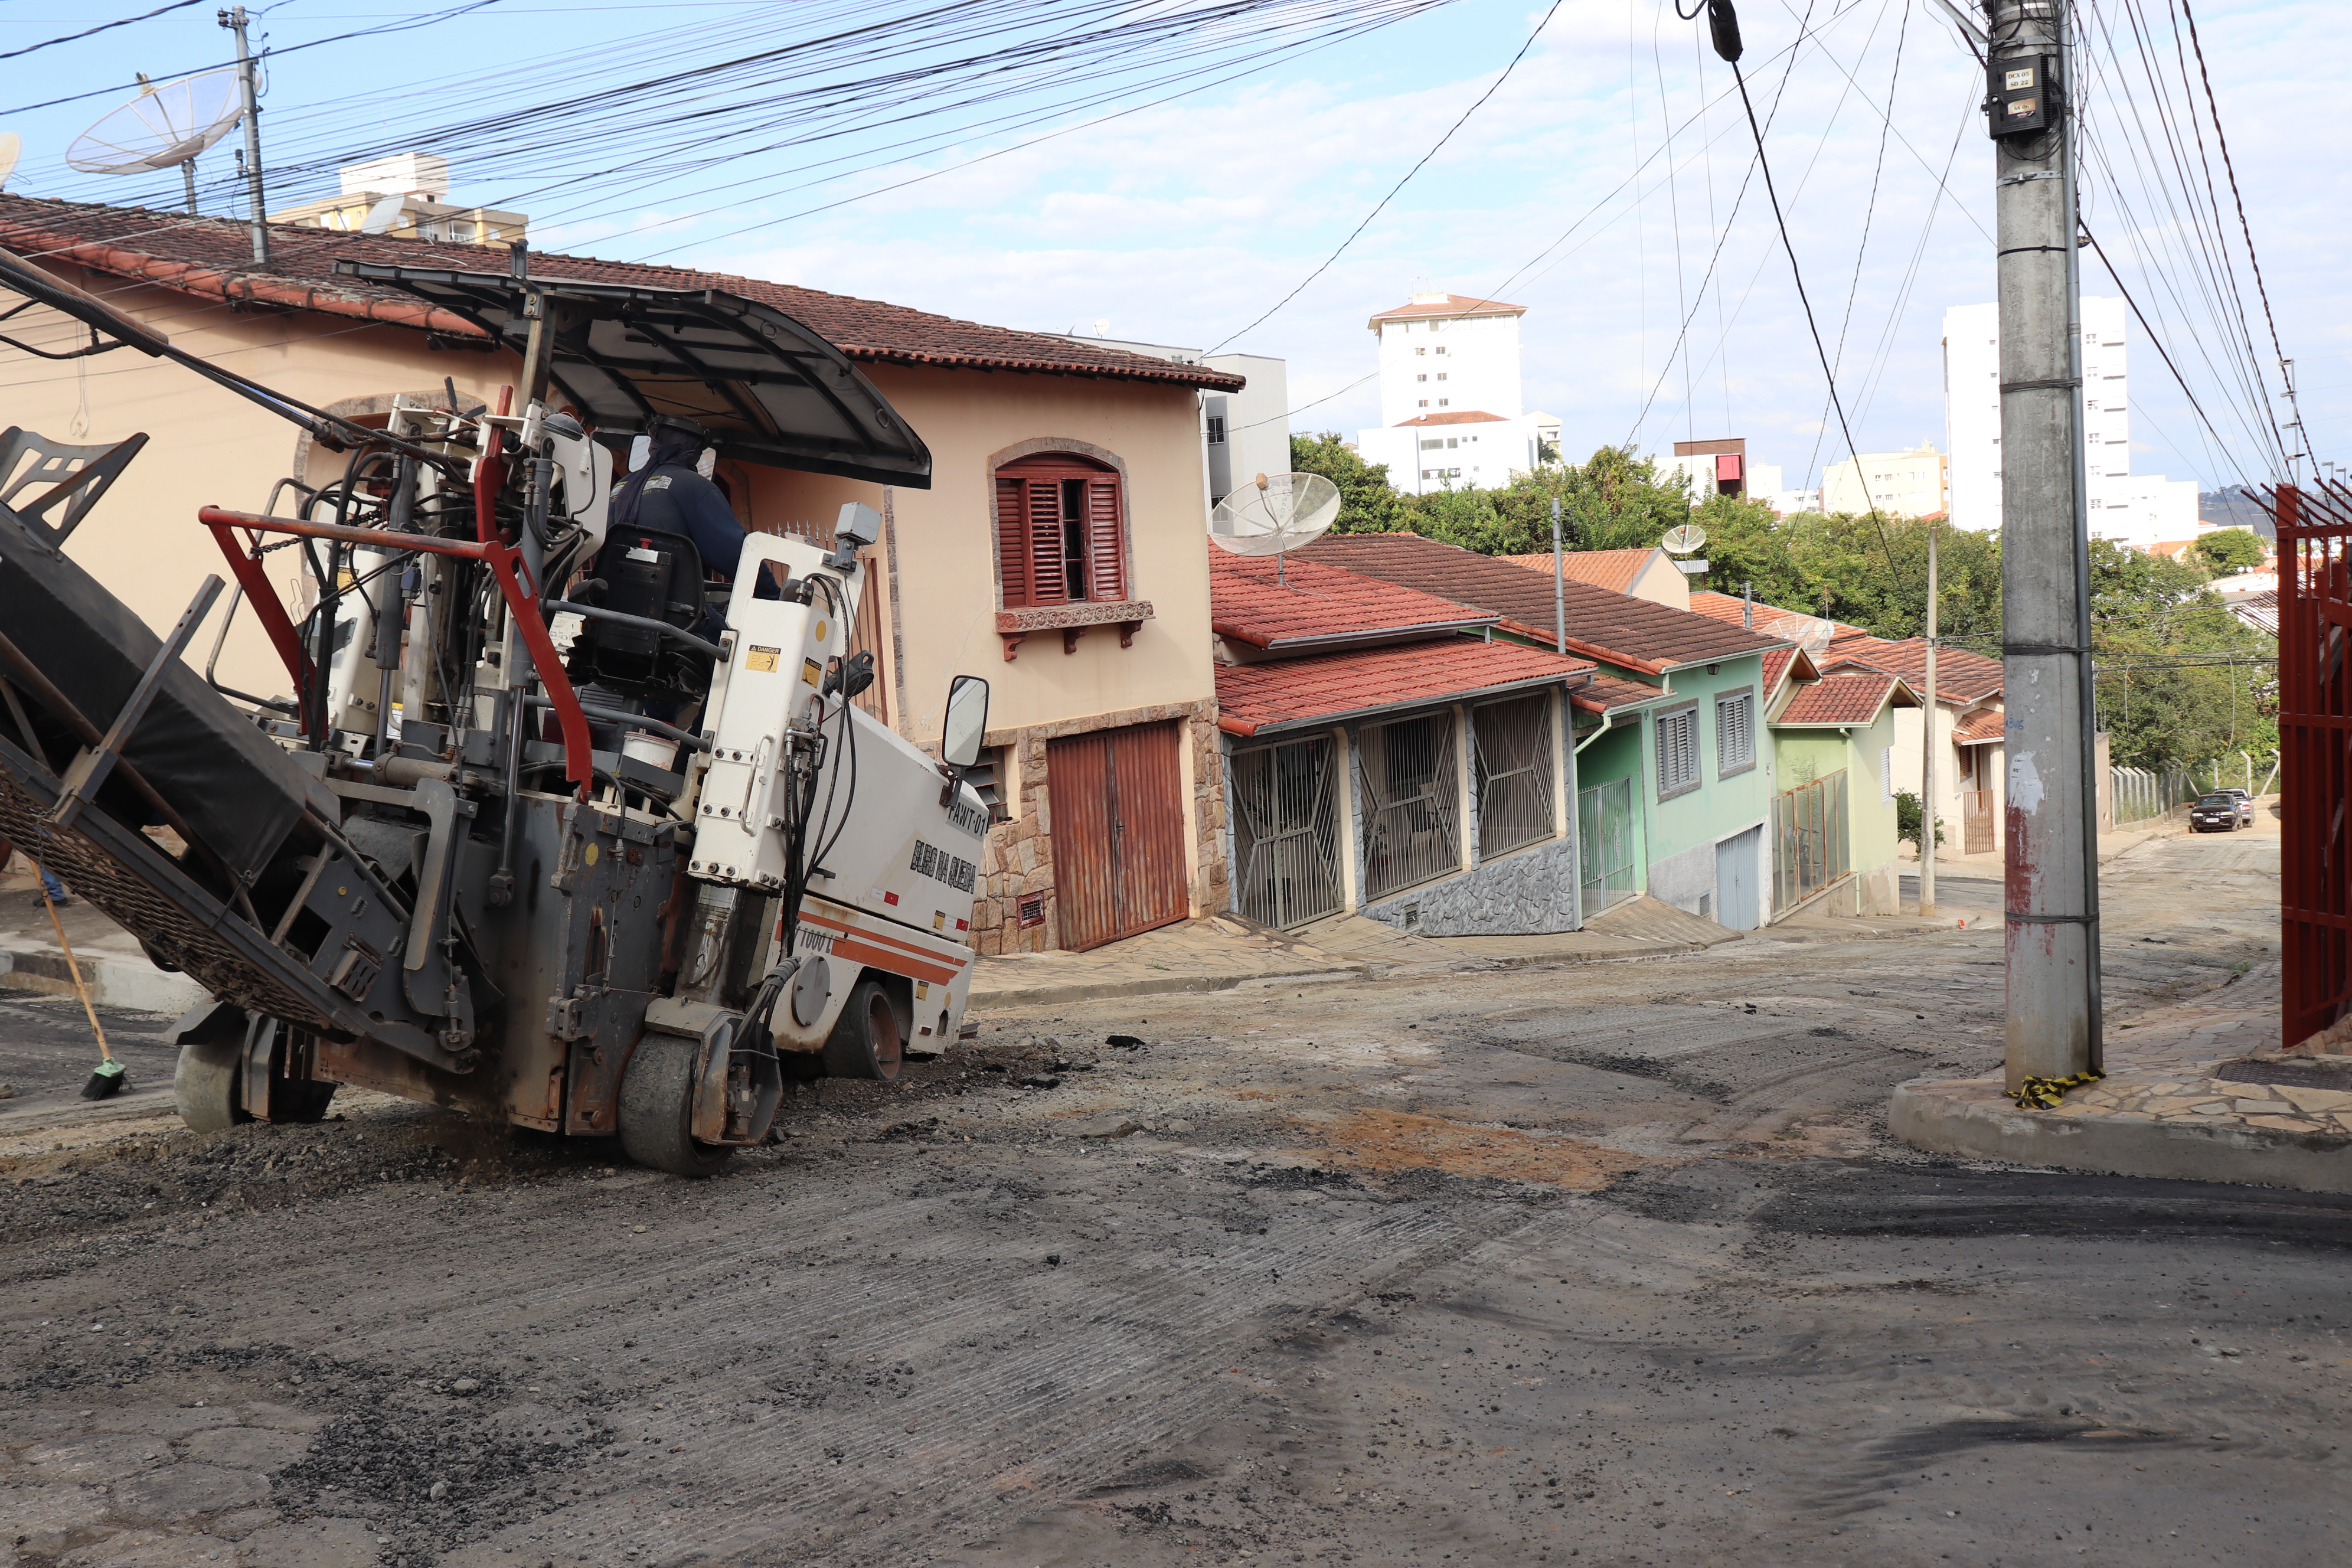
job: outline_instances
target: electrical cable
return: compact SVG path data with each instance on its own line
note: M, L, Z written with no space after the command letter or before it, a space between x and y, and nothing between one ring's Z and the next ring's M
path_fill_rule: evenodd
M1839 421L1876 532L1891 573L1897 573L1880 512L1871 492L1836 386L1835 378L1816 322L1769 168L1761 126L1758 121L1738 58L1739 51L1735 20L1727 56L1756 144L1758 166L1761 169L1783 247L1791 265L1792 276ZM1729 16L1729 0L1709 0L1710 19L1718 11ZM1718 32L1718 53L1723 52L1722 34Z
M1447 144L1463 125L1502 88L1565 1L1554 0L1493 84L1472 103L1444 133L1417 160L1330 254L1284 297L1244 328L1223 338L1206 353L1212 353L1263 324L1318 278L1344 253L1412 178Z
M0 60L13 59L55 46L78 40L200 4L204 0L173 0L173 2L142 14L101 24L70 35L62 36L0 54Z

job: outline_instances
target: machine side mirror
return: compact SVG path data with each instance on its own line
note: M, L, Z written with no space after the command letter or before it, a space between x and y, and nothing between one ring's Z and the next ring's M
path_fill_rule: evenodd
M942 760L950 767L964 771L977 765L986 729L989 705L989 681L981 678L960 674L952 681L948 697L942 732Z

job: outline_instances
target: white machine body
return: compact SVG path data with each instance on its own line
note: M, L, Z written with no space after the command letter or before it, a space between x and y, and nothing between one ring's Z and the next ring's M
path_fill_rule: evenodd
M832 568L824 551L798 537L753 533L744 542L722 641L727 657L713 675L703 727L713 742L693 808L695 837L688 872L700 880L767 893L782 889L787 878L786 792L791 786L787 731L818 718L828 739L812 809L808 888L793 955L774 950L782 931L772 932L769 960L823 961L829 982L825 1005L804 1023L780 1007L773 1026L780 1048L820 1048L861 972L870 969L907 979L913 1009L908 1047L931 1049L961 1022L971 973L971 919L982 841L991 823L988 809L967 784L951 789L939 763L840 695L823 693L826 672L845 658L863 572ZM805 605L795 596L760 598L761 584L784 578L817 582Z

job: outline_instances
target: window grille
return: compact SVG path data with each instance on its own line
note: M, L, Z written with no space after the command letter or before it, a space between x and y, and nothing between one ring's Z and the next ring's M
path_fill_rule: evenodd
M1365 900L1370 901L1459 868L1462 859L1458 824L1459 783L1453 714L1445 712L1363 729L1358 742L1359 764L1367 809L1364 814Z
M1847 772L1840 771L1775 797L1773 805L1775 910L1784 911L1849 874L1847 816Z
M1747 768L1755 761L1752 693L1744 692L1717 699L1716 705L1718 774Z
M1894 800L1895 794L1892 759L1892 746L1882 748L1881 773L1882 795L1884 799Z
M1333 742L1327 737L1235 753L1229 774L1234 814L1237 901L1244 916L1281 929L1297 926L1339 911L1345 902L1338 847Z
M1474 708L1472 714L1477 805L1478 853L1482 860L1556 836L1553 800L1554 755L1551 694L1540 693Z
M1696 710L1692 708L1660 717L1657 721L1657 769L1661 798L1697 786L1699 779L1696 737Z
M1222 445L1227 442L1227 416L1221 415L1207 416L1207 442L1211 445Z

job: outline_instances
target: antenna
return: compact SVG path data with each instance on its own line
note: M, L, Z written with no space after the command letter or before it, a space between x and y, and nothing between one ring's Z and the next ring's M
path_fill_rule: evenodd
M1686 523L1675 526L1666 531L1661 542L1661 548L1671 554L1678 556L1687 555L1704 547L1708 539L1704 528L1696 524Z
M363 221L361 232L366 235L382 235L389 233L398 223L404 212L406 198L404 193L394 193L381 198L372 205Z
M200 154L235 129L243 116L237 72L232 68L201 73L158 88L143 83L141 94L92 124L68 148L67 163L77 172L109 174L135 174L178 166L183 170L188 214L197 212L194 164Z
M1210 540L1217 546L1236 555L1277 557L1277 583L1285 581L1279 557L1320 537L1337 519L1341 495L1330 479L1318 474L1285 473L1269 476L1260 472L1252 483L1239 488L1216 505L1210 521Z

